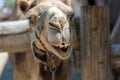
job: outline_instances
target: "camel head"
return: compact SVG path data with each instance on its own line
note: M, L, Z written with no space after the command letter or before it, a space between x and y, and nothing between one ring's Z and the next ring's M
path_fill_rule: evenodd
M53 0L53 1L46 0L40 3L36 6L28 11L26 14L27 18L30 20L30 24L31 32L34 32L39 25L38 26L40 20L39 20L42 16L42 15L48 7L49 9L47 11L46 16L42 19L42 23L41 23L42 25L40 30L37 32L40 32L36 34L40 35L37 37L39 38L34 41L35 48L36 47L38 52L40 51L39 55L46 55L47 51L49 54L53 54L55 55L61 59L68 59L70 57L71 53L71 29L70 22L72 15L73 17L73 12L71 8L67 2L70 2L68 1L57 1Z

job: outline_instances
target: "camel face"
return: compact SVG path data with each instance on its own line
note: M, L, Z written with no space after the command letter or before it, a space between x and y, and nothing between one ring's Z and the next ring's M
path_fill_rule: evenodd
M69 22L66 15L60 10L58 8L54 7L50 9L49 12L47 20L48 18L47 22L48 21L47 25L48 27L47 39L50 44L55 47L57 47L63 49L63 51L67 50L67 47L70 46L70 29Z
M40 42L36 41L35 42L35 46L37 46L37 48L41 50L46 51L45 48L46 50L47 48L48 52L50 52L56 55L56 56L62 58L60 59L65 59L70 57L71 49L71 40L70 23L70 15L72 15L72 13L73 13L71 8L60 2L60 3L43 2L39 4L38 5L27 12L26 16L29 17L31 23L30 24L31 30L33 33L38 25L38 23L41 23L42 25L40 30L39 31L39 38ZM50 7L47 12L47 13L43 20L42 18L42 22L43 23L39 22L39 20L42 16L42 12L43 14L47 7ZM44 46L45 49L43 49L43 45ZM38 44L39 42L40 44L40 45ZM42 47L39 46L41 46L42 44ZM64 7L66 8L63 8Z
M59 8L52 6L54 7L51 7L48 11L48 13L45 19L44 18L44 23L42 24L45 24L41 27L43 27L43 33L40 34L43 34L46 39L46 41L52 48L58 52L59 56L64 55L64 56L68 56L70 52L71 48L70 50L71 46L71 40L70 42L71 38L70 25L68 16L61 10Z

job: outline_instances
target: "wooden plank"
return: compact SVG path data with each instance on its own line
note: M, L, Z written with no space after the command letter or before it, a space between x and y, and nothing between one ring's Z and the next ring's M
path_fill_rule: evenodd
M29 26L29 20L22 20L20 21L10 21L0 22L0 36L5 35L15 34L22 33L28 31L30 27Z
M27 20L23 20L21 21L12 21L6 22L8 21L4 22L0 22L0 52L7 52L11 53L16 52L21 52L30 50L29 34L29 21Z
M0 36L0 52L7 52L11 53L16 52L22 52L30 50L30 45L29 36L29 32L27 32L25 33L13 35L11 35L7 36L9 35Z
M72 25L71 23L72 29L72 36L73 40L72 38L72 44L73 48L79 48L80 46L80 16L75 16L72 21Z
M109 73L110 75L109 70L110 70L109 63L109 54L108 54L110 50L109 45L110 41L109 43L109 30L108 11L106 7L98 7L92 6L94 7L87 6L89 7L82 7L82 11L81 15L82 17L80 21L81 21L80 29L81 35L81 66L82 80L110 80L109 77L110 79Z

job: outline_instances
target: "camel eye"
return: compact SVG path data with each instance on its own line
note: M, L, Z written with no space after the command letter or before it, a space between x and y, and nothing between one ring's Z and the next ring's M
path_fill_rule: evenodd
M37 24L38 18L39 17L35 15L31 15L26 18L30 21L31 24Z
M68 19L71 20L72 20L74 16L74 12L73 14L68 15Z
M29 16L28 19L30 22L30 23L34 23L34 17L33 16Z
M54 23L49 22L49 24L51 27L51 28L55 29L59 29L58 25Z
M70 18L70 20L72 20L74 15L71 15Z
M52 23L50 23L48 24L54 27L57 27Z

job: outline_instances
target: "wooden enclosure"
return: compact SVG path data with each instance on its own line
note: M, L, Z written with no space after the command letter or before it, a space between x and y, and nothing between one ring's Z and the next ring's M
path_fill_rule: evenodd
M80 54L81 60L81 66L82 80L110 80L110 76L108 75L110 75L109 70L110 70L109 61L110 51L109 42L110 44L109 37L109 28L108 13L108 9L105 7L98 7L94 6L92 7L86 6L88 7L82 7L82 12L81 17L82 15L80 28L81 34L81 56Z
M77 70L81 72L82 76L82 80L117 80L118 76L120 72L120 62L119 64L120 58L120 30L120 13L118 13L117 14L119 14L115 23L115 17L114 20L112 20L110 19L113 19L113 15L116 14L116 10L115 12L113 9L113 7L115 8L116 7L118 11L117 12L120 12L120 9L117 4L117 6L114 5L117 3L118 5L119 1L107 0L81 0L81 2L83 2L80 15L80 20L77 18L72 21L75 22L74 25L75 28L77 32L76 33L77 35L79 29L79 34L80 37L78 39L78 34L75 39L79 40L80 43L77 43L77 48L74 49L75 60L76 64L75 65ZM75 20L79 20L80 24L79 26L78 25L75 25L79 22ZM75 58L78 54L79 52L80 57ZM110 6L111 4L115 6L111 6ZM111 13L111 11L114 11L114 12ZM80 27L80 30L79 28L77 28ZM112 16L110 15L112 14ZM115 3L112 3L113 2ZM78 63L80 64L77 64ZM114 76L111 76L112 75Z

